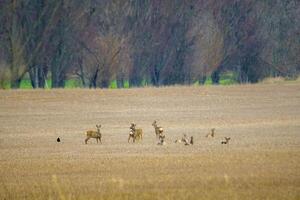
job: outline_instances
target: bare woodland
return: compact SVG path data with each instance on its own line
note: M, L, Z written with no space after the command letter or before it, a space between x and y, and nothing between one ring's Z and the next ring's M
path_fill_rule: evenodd
M298 76L300 68L300 36L300 4L298 0L194 0L183 1L179 0L130 0L126 1L114 0L10 0L0 0L0 87L5 81L9 81L12 88L19 88L21 80L26 76L30 79L33 88L45 88L45 79L51 79L53 88L64 87L66 79L76 78L81 81L83 87L97 88L95 87L107 88L114 79L120 89L124 86L124 82L128 81L130 86L154 85L155 86L181 84L204 83L207 78L211 77L213 83L218 84L222 72L230 71L234 73L236 81L240 83L250 82L255 83L266 77L279 76L294 78Z

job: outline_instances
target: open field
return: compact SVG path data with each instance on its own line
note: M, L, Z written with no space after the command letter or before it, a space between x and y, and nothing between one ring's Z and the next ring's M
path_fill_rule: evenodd
M232 86L178 87L108 90L87 90L83 89L57 90L20 90L0 91L0 199L300 199L300 83L284 83L278 84ZM127 143L130 122L136 122L144 131L144 140L138 144ZM102 124L103 144L97 144L95 139L90 139L88 145L84 145L85 131L92 129L96 130L95 124ZM152 123L156 119L165 130L167 145L158 147ZM180 139L183 133L194 136L195 144L191 147L173 143L176 139ZM217 129L215 138L205 138L206 133L213 127ZM220 145L225 136L231 137L230 145ZM57 137L61 138L61 143L56 142Z

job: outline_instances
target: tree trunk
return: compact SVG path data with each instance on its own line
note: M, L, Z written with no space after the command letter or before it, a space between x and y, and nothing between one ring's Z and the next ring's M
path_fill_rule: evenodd
M220 73L218 69L214 71L211 75L212 83L215 84L219 84L220 77Z
M97 67L97 69L90 80L89 87L90 88L96 88L97 86L97 80L99 71L99 67Z
M16 89L20 88L21 80L23 80L19 77L12 77L11 82L11 87L12 89Z
M124 86L124 74L121 72L117 74L117 79L116 77L117 81L116 79L117 83L117 87L119 88L123 88Z
M34 88L43 88L45 87L45 83L46 73L43 69L43 67L37 65L33 67L31 67L31 70L29 72L30 77L32 86Z
M201 76L199 79L199 83L200 85L204 85L206 81L207 77L205 76Z
M10 67L11 79L10 77L11 84L11 88L19 88L21 83L21 81L26 71L26 67L23 69L21 68L23 60L23 56L22 45L20 39L22 32L19 30L22 28L20 24L18 24L18 18L16 10L17 2L16 0L12 0L11 4L11 9L12 17L10 22L10 26L8 31L9 37L8 35L9 45L9 57Z
M85 78L84 73L83 66L83 62L81 58L79 60L78 58L79 72L77 74L79 77L82 83L83 87L87 87Z

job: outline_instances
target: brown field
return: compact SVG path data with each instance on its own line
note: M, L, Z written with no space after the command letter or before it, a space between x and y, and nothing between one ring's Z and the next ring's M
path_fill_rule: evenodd
M82 89L64 90L22 90L0 91L0 199L300 199L300 83L281 83L235 86L177 87L111 90L86 90ZM127 144L130 122L134 122L144 130L144 138L142 142L134 144ZM97 144L95 139L90 139L87 145L84 144L85 132L90 129L96 130L95 124L102 124L103 145ZM151 124L156 119L165 130L167 146L157 146L154 130ZM174 143L175 139L180 139L183 133L194 136L195 143L192 147ZM204 137L212 127L216 128L216 138ZM225 136L231 137L230 145L220 145ZM56 142L57 137L61 138L61 143Z

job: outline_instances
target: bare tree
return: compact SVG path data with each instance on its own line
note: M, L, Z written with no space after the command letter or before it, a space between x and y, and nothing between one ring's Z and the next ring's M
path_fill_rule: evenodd
M27 71L27 66L25 66L24 60L22 40L23 36L22 27L23 29L21 21L23 13L19 12L23 9L23 3L15 0L10 0L12 1L7 1L3 8L2 7L4 13L2 17L4 24L4 32L7 34L4 34L5 39L4 40L5 45L8 49L7 58L10 68L10 80L12 88L19 88L21 81L23 77Z

